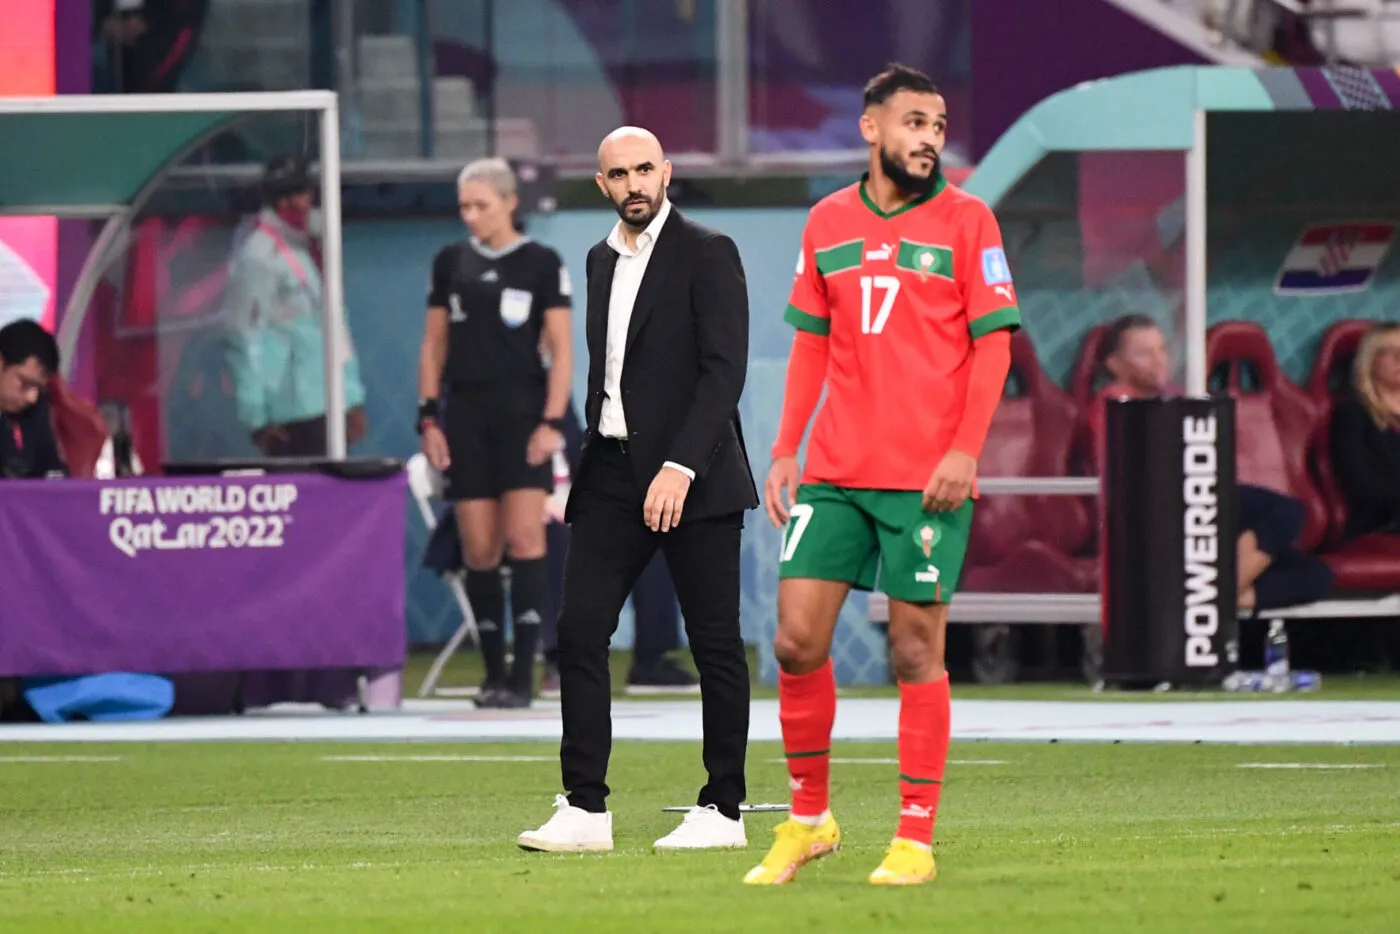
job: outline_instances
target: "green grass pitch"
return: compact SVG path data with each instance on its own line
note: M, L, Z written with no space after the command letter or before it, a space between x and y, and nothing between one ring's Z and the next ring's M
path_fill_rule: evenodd
M836 762L833 808L846 836L843 851L804 870L793 885L771 889L742 886L739 879L765 852L779 814L748 815L748 851L657 855L649 848L677 819L660 808L689 802L701 778L698 744L618 744L612 769L615 853L564 857L521 852L513 838L546 818L559 783L554 744L422 744L192 743L0 745L0 932L23 932L488 932L950 931L1027 932L1388 932L1400 923L1400 748L954 743L937 827L938 880L930 885L892 890L866 885L897 819L896 766L887 761ZM780 747L763 742L750 747L750 802L787 801ZM839 743L832 754L843 760L893 760L891 743ZM1255 763L1307 765L1283 768L1240 767ZM384 757L386 761L343 761L343 756Z

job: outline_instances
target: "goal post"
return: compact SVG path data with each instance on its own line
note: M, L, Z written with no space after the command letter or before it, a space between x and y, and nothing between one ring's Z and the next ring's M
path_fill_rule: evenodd
M60 315L57 335L65 377L71 377L79 343L99 279L131 232L132 224L172 172L212 140L255 114L302 113L317 117L319 162L320 206L324 225L321 279L326 415L326 453L331 458L344 459L347 447L345 382L348 342L338 339L346 330L342 243L340 128L337 94L327 90L151 95L71 95L0 98L0 136L21 144L0 147L0 214L102 221Z

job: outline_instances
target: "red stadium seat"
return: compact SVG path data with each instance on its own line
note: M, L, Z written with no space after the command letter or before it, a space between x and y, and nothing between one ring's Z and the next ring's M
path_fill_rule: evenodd
M1266 333L1256 322L1232 321L1219 323L1208 330L1206 345L1207 364L1211 374L1223 377L1223 388L1236 399L1237 475L1240 482L1253 484L1295 496L1304 503L1308 514L1299 544L1302 548L1313 549L1326 537L1331 525L1330 513L1306 465L1306 454L1315 439L1319 416L1317 405L1282 373ZM1252 370L1255 386L1246 391L1245 373Z
M55 376L49 381L48 398L54 430L61 453L72 477L82 479L93 477L98 459L109 436L106 422L96 406L76 393L59 377Z
M1346 504L1340 493L1332 463L1330 437L1330 424L1332 405L1330 398L1318 403L1319 419L1310 444L1307 459L1311 463L1315 482L1327 512L1328 528L1320 544L1325 547L1336 546L1345 530L1347 519Z
M1352 365L1362 337L1376 322L1361 320L1344 320L1333 323L1325 332L1320 342L1313 364L1307 387L1308 392L1315 402L1326 402L1351 383Z
M1040 541L1028 541L1020 544L997 565L988 567L968 567L957 585L960 593L988 593L997 594L1040 593L1063 594L1090 592L1093 588L1087 585L1077 560L1068 558L1058 550Z
M1315 478L1329 510L1330 528L1328 543L1335 545L1343 534L1347 519L1345 502L1337 486L1331 457L1330 422L1334 397L1350 385L1353 361L1361 338L1373 322L1356 320L1334 322L1324 333L1314 360L1308 383L1308 393L1319 409L1319 424L1314 436L1309 459L1313 465Z
M1099 359L1101 345L1109 324L1102 324L1096 326L1086 333L1082 342L1071 377L1069 389L1071 395L1078 404L1085 407L1093 403L1099 391L1108 381L1107 375L1100 372Z
M1346 543L1335 551L1320 555L1333 571L1335 586L1339 591L1389 593L1400 592L1400 554L1397 550L1395 535L1376 534L1364 536Z
M964 590L1068 592L1077 579L1066 556L1082 548L1089 537L1089 517L1083 504L1074 498L1001 495L982 495L975 511L967 561ZM1066 476L1073 430L1079 419L1078 406L1042 371L1029 337L1021 331L1012 338L1012 359L1007 392L994 417L978 468L983 477Z

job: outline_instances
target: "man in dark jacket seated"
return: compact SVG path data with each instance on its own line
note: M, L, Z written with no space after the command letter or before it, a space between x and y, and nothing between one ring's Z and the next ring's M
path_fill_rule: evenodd
M1305 505L1294 497L1260 486L1240 482L1237 487L1239 540L1237 549L1239 606L1242 611L1255 612L1310 603L1330 597L1333 587L1332 573L1323 560L1295 546L1306 519ZM1115 398L1150 398L1180 396L1182 391L1169 380L1171 361L1164 334L1151 317L1130 313L1112 322L1099 347L1100 363L1114 382L1100 390L1089 415L1097 463L1101 463L1106 401Z
M44 390L59 366L59 354L55 338L34 320L19 319L0 329L0 473L5 478L42 478L55 473L66 474L67 469L60 452Z

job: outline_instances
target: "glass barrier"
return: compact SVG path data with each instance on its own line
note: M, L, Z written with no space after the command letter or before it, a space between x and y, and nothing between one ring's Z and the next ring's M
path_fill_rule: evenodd
M324 257L319 177L288 167L270 185L262 174L237 181L226 171L202 172L213 152L272 148L317 164L318 118L313 114L252 114L190 158L182 172L166 180L106 256L83 322L75 379L103 407L128 410L135 450L148 472L167 462L196 462L227 458L323 456L327 453ZM349 327L342 333L346 408L362 407L365 395ZM363 433L363 419L357 413L347 421L351 444Z
M201 2L145 4L141 9L111 14L93 24L93 88L95 93L153 93L296 90L313 86L313 12L325 16L324 4L309 0L205 0Z
M347 161L468 160L489 154L589 168L601 137L620 124L636 124L655 130L669 154L715 154L719 149L719 0L402 0L392 3L363 0L206 0L187 4L147 5L148 10L110 16L93 26L94 89L100 93L273 91L313 87L335 89L342 95L343 154ZM894 59L929 71L949 101L951 157L967 159L971 128L969 0L836 0L822 5L819 17L801 0L750 2L747 50L749 82L749 147L753 156L863 151L857 125L863 83Z
M949 154L970 159L971 127L970 0L828 0L820 5L820 15L813 15L815 5L799 0L766 0L750 4L749 42L750 106L749 141L754 154L809 151L864 150L858 127L864 83L894 60L928 72L947 99L950 115Z
M602 136L621 124L645 125L657 133L669 153L714 152L716 145L716 0L513 0L509 3L426 0L434 97L466 82L485 109L478 116L495 121L494 142L498 154L521 158L557 157L591 164ZM450 110L445 116L434 112L435 155L469 124L472 115Z
M1123 151L1051 154L1038 163L996 207L1013 273L1027 333L1034 343L1037 357L1050 379L1083 407L1115 377L1097 356L1104 325L1126 314L1144 315L1157 325L1165 342L1165 363L1157 346L1142 365L1165 370L1165 383L1179 387L1184 381L1183 329L1185 153Z
M1102 426L1100 400L1108 394L1178 394L1184 381L1183 332L1185 154L1176 152L1054 153L1038 163L996 207L1025 329L1013 342L1013 361L1006 391L984 449L979 472L983 478L1097 477ZM998 492L984 497L969 554L969 568L992 567L986 576L974 573L959 590L1002 594L1035 590L1025 582L1042 579L1047 593L1062 593L1074 585L1086 594L1098 592L1099 517L1097 496L1012 495ZM1111 324L1132 314L1135 324L1115 339ZM1031 569L1012 572L1016 561Z

